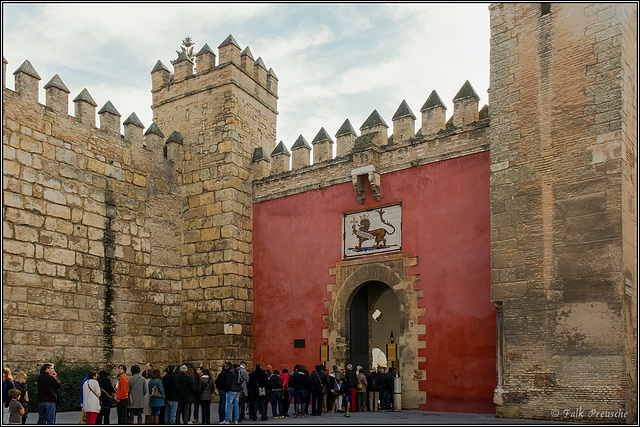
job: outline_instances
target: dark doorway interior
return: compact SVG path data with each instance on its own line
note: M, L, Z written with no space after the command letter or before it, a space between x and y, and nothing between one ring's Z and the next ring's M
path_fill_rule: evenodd
M367 367L369 363L369 325L368 321L369 315L369 309L368 286L362 286L352 300L350 311L350 358L349 362L355 367L360 366Z

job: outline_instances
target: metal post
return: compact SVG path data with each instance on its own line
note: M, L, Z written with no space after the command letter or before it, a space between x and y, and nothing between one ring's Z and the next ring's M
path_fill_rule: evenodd
M402 403L401 382L401 378L397 376L397 377L394 378L394 388L393 405L394 411L401 411L402 409Z

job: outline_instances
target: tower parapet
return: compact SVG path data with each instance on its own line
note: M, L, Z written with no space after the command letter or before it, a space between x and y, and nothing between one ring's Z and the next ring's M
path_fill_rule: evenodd
M46 91L46 105L56 111L63 112L64 114L68 114L68 99L70 92L57 73L44 87Z
M388 143L388 137L387 130L389 127L384 120L375 109L360 127L361 136L372 135L371 139L366 143L379 147Z
M109 132L120 134L120 121L121 115L116 109L110 101L107 101L103 107L97 112L100 118L100 129Z
M479 97L468 80L467 80L453 99L454 106L453 121L454 126L462 126L479 120L478 109Z
M299 136L291 148L292 156L292 168L295 169L303 167L310 165L311 147L302 135Z
M230 35L218 46L219 52L219 61L220 65L222 65L230 62L240 66L241 63L240 58L241 48L232 35Z
M215 68L216 64L216 56L208 44L205 44L196 55L196 61L198 69L198 72L202 72L210 70Z
M312 141L313 149L313 162L314 164L329 160L333 158L333 148L334 142L326 131L323 126L318 133Z
M416 117L411 110L406 100L403 100L392 119L393 125L393 139L394 143L399 143L412 138L415 136L415 123Z
M282 141L279 143L271 154L272 164L272 168L271 172L274 174L277 174L291 170L289 167L290 163L291 155Z
M433 90L421 108L422 118L422 124L421 131L422 135L430 135L446 128L446 107L435 90Z
M339 157L344 156L350 153L353 149L355 140L357 135L349 119L346 119L338 130L335 135L336 139L336 156Z
M85 87L73 100L75 107L75 115L76 119L82 123L90 125L91 127L95 127L96 120L95 119L97 104L88 91Z
M21 66L14 72L15 78L15 90L24 98L34 102L38 101L39 80L41 80L41 78L29 61L25 60Z

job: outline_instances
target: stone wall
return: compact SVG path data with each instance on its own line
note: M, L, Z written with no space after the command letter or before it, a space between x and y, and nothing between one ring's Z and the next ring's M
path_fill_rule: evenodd
M580 419L563 409L580 407L601 412L629 411L629 420L635 419L637 381L631 373L636 365L636 354L629 348L638 325L634 317L637 286L636 261L623 254L634 251L637 233L635 199L630 188L637 188L635 118L636 105L634 55L629 52L629 39L637 38L635 4L495 4L491 6L491 79L490 96L491 116L492 298L503 311L502 352L499 356L502 381L496 391L497 416L510 417ZM592 422L616 421L615 415L589 417Z
M26 369L59 358L72 362L84 362L96 364L180 360L180 262L181 246L180 190L175 184L173 167L163 157L162 149L148 149L162 145L155 134L143 140L142 125L135 121L125 124L125 138L120 133L120 114L100 113L100 128L95 128L95 105L78 99L75 104L89 108L82 121L78 112L75 117L68 114L68 91L48 89L46 106L37 102L38 76L27 61L16 75L16 91L3 88L3 361ZM117 131L103 128L110 119L116 121Z

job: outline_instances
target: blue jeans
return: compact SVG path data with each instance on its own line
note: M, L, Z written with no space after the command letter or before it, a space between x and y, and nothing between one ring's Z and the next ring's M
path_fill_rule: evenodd
M282 410L282 399L281 392L279 391L272 391L271 394L272 413L274 418L278 417L283 415Z
M176 420L176 415L177 411L178 403L177 401L165 401L165 420L164 420L166 424L175 424Z
M219 390L220 399L219 401L218 412L219 420L220 422L224 421L226 414L226 391L222 390Z
M239 416L239 392L226 391L226 409L225 422L231 422L231 415L233 409L234 417L233 421L237 421Z
M55 424L56 402L38 402L38 413L39 415L38 424Z

